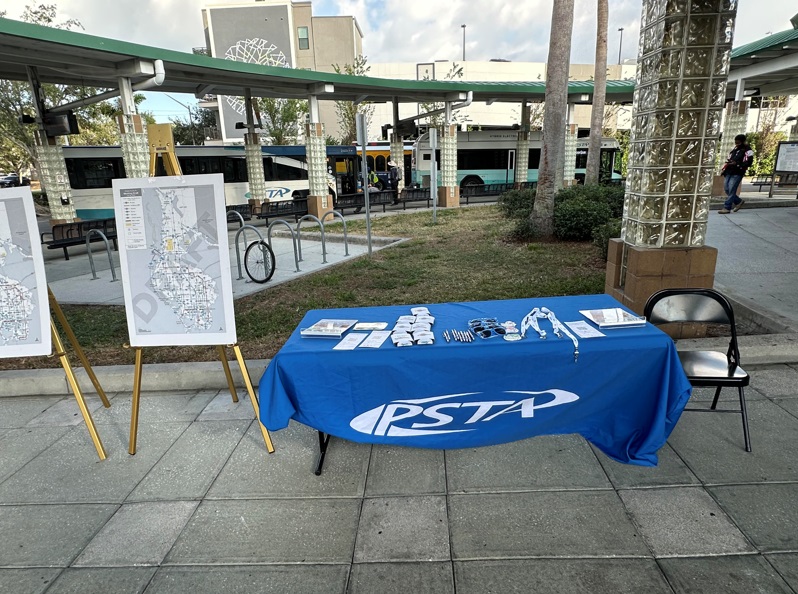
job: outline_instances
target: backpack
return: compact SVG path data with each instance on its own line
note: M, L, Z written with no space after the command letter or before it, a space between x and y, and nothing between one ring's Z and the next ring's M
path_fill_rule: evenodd
M393 167L391 171L391 177L396 181L401 181L403 178L402 169L398 167Z

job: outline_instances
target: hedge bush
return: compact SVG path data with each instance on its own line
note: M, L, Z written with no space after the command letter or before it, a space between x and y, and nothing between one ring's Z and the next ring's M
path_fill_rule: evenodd
M608 244L610 239L615 238L620 238L621 234L622 219L613 219L608 222L593 229L592 234L593 243L599 248L603 260L606 261L608 254Z
M612 211L608 203L578 197L574 197L555 204L553 225L555 235L558 239L572 241L585 241L591 239L593 229L608 222L612 217Z
M618 218L622 216L625 191L624 187L620 185L603 185L592 184L588 185L578 185L565 188L559 191L555 196L555 210L558 203L564 202L575 199L584 199L592 201L605 203L610 207L612 218Z
M505 216L512 219L524 219L528 218L533 208L535 196L535 190L531 189L526 189L518 190L514 189L501 194L498 199L498 206L501 213Z

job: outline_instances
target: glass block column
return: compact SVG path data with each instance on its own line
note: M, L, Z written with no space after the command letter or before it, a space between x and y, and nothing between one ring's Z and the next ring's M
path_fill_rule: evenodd
M257 201L257 204L269 201L266 197L266 189L263 166L263 159L259 137L259 133L247 133L244 135L245 145L245 155L249 187L249 199Z
M793 142L794 142L798 141L798 124L797 124L790 126L789 136L788 141Z
M326 147L323 124L319 123L311 123L306 126L306 149L308 169L309 185L309 196L327 196L328 192L326 160Z
M629 246L678 248L704 246L722 110L724 103L737 1L733 0L644 0L643 6L636 90L622 233L623 242Z
M519 133L516 151L515 180L516 188L518 188L520 184L528 181L529 157L529 131L524 131Z
M393 136L390 145L390 159L399 167L402 172L402 179L397 182L397 191L400 192L404 189L405 185L404 156L404 149L402 137Z
M747 130L747 126L749 106L750 102L747 100L742 101L734 101L727 104L723 127L723 131L716 160L716 171L719 173L728 155L734 146L734 137L739 134L745 134Z
M440 142L441 168L439 198L438 206L453 207L459 205L459 190L457 176L457 126L453 124L445 124L442 128Z
M566 125L565 135L565 146L564 159L565 157L563 185L568 186L575 184L575 166L577 150L577 126L573 124Z
M140 116L136 114L125 114L119 117L120 133L120 142L125 170L127 178L144 178L149 176L149 162L150 158L148 138L146 132L146 128Z
M36 148L40 181L47 196L51 215L51 219L72 222L76 217L75 209L71 199L71 189L61 144L38 144Z

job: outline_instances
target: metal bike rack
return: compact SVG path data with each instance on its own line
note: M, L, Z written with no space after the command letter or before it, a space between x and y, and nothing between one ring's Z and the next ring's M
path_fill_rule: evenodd
M333 210L326 212L322 219L322 229L325 221L329 215L333 215L333 218L338 217L340 218L343 224L343 230L345 249L345 256L349 256L348 249L347 226L345 218L340 212Z
M100 229L91 229L86 235L86 245L93 278L91 280L97 280L98 278L96 271L90 244L90 238L93 233L99 234L105 244L106 251L108 255L109 262L112 275L112 282L118 281L116 275L111 253L110 245L106 236Z
M230 214L234 214L238 217L240 224L240 228L248 227L255 228L245 223L245 220L241 214L241 213L235 210L226 211L226 215L229 219ZM245 245L247 245L246 235L245 232L243 237ZM229 220L227 222L231 222Z
M267 241L271 244L272 229L275 225L280 224L285 225L289 230L291 234L293 244L295 260L296 272L300 272L299 262L300 258L297 246L297 239L294 230L288 222L281 219L276 219L268 225L267 230Z
M300 228L303 221L308 220L313 220L318 224L321 232L322 251L323 257L323 263L327 263L326 256L326 245L324 225L316 216L308 214L300 218L296 225L297 241L299 248L299 260L302 261L301 238Z
M238 274L237 280L241 280L244 278L242 272L241 260L239 242L239 236L243 233L244 234L243 239L246 246L246 236L245 232L247 228L252 229L258 236L260 240L263 240L263 236L257 228L248 224L242 224L235 237L235 244ZM238 213L240 217L240 213Z

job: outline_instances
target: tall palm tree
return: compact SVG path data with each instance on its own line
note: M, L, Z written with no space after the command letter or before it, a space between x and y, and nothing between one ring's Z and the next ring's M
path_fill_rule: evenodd
M606 94L607 48L608 14L608 0L597 0L597 34L595 56L594 90L591 115L590 139L589 143L586 169L585 184L595 184L599 182L600 162L600 155Z
M537 235L543 239L549 239L553 237L554 196L563 184L565 157L565 133L567 108L568 82L574 9L574 0L554 0L547 65L543 146L536 195L530 220Z

